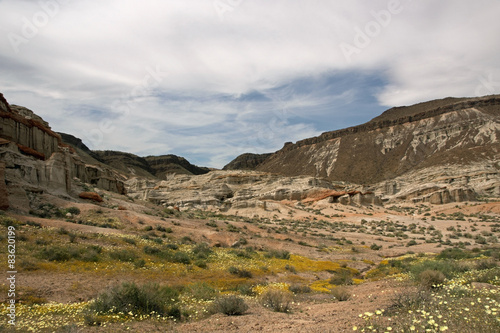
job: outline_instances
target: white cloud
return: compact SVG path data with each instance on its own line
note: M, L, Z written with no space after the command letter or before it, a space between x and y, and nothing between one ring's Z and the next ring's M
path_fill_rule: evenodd
M318 87L312 92L302 94L287 86L306 77L310 82L325 76L335 77L339 73L378 73L383 86L378 87L376 98L384 106L404 105L445 96L472 96L478 93L498 93L500 89L499 57L500 44L496 35L500 29L500 2L493 0L468 1L464 0L422 1L400 0L355 1L349 0L331 2L307 0L284 1L170 0L129 0L77 1L46 0L36 1L2 0L0 4L0 70L0 89L11 102L28 106L49 120L56 130L65 131L82 137L101 126L105 119L113 121L114 131L102 131L98 148L121 149L142 154L175 152L188 154L219 167L246 148L261 152L280 148L284 141L296 140L319 133L315 118L325 119L324 110L330 108L333 117L356 117L340 114L338 105L356 104L360 89L356 80L350 85L347 81L334 92ZM237 99L253 91L261 93L268 100L259 102ZM161 80L147 79L151 69L161 72ZM347 56L340 46L344 44L356 48ZM88 118L88 112L74 113L79 110L96 110L94 118ZM275 116L285 108L288 112L286 118ZM223 13L213 4L227 4ZM265 117L270 113L274 123ZM21 37L13 44L13 36Z

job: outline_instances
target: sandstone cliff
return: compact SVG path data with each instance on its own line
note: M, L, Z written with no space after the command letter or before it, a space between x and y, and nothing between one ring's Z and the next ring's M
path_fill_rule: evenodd
M0 96L0 159L2 163L3 176L0 180L5 180L10 206L17 209L28 209L31 193L49 193L62 196L75 195L81 190L80 185L86 183L102 189L122 194L126 192L121 176L115 171L105 166L88 164L83 161L73 148L63 143L60 135L52 131L46 122L30 110L19 106L10 106L1 93Z
M210 173L201 175L171 175L167 180L155 181L150 179L132 178L126 182L127 190L130 196L140 200L146 200L159 205L180 207L182 209L192 208L201 209L216 209L224 211L231 209L256 208L269 209L277 202L287 201L291 204L314 202L322 200L331 203L337 203L347 205L380 205L382 200L373 193L357 190L359 186L334 183L321 178L304 176L292 177L286 177L274 174L252 171L211 171Z
M294 144L289 143L258 166L257 171L274 172L289 176L308 175L325 178L334 181L338 180L367 185L375 185L379 192L393 199L397 198L394 194L383 190L380 184L392 180L396 183L396 191L411 191L411 187L415 185L411 175L420 170L426 170L419 184L433 184L430 188L436 187L454 191L458 187L469 194L462 196L468 198L474 193L481 195L493 195L499 192L500 186L500 116L500 96L488 96L479 98L447 99L418 104L411 107L392 108L366 124L341 130L324 133L318 137L303 140ZM453 185L441 177L443 167L447 179L469 179L459 185L455 180ZM455 200L456 194L449 199L445 193L443 202ZM484 186L483 174L488 174L488 186ZM401 195L400 199L409 198Z

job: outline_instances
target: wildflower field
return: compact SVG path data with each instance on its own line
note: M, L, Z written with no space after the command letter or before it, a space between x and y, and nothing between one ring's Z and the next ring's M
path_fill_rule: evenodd
M9 227L16 229L16 267L18 274L16 289L16 325L12 328L4 319L0 324L0 331L10 329L22 332L71 332L188 331L193 323L211 323L214 317L215 326L205 331L238 331L231 318L222 329L220 325L226 317L249 316L259 323L261 317L285 315L296 324L278 330L300 331L300 323L317 327L318 331L338 332L340 328L328 325L328 319L313 312L332 308L331 313L344 312L343 308L366 309L347 321L348 331L376 332L500 332L500 250L493 234L482 233L490 242L482 245L480 237L476 247L461 241L452 242L431 226L408 223L360 219L359 224L319 220L254 219L218 216L205 212L189 212L197 228L232 239L232 245L211 242L203 235L180 234L182 220L152 216L153 223L139 222L133 225L113 215L111 210L92 210L84 217L78 219L79 210L72 208L61 211L57 217L62 220L66 212L72 212L64 225L80 228L54 227L39 222L0 215L0 233L5 236ZM378 306L376 293L365 298L359 291L363 285L376 286L379 281L385 281L398 292L387 299L383 306ZM470 216L469 224L453 222L454 230L447 226L449 235L454 235L474 228L480 220L493 233L498 232L496 217ZM411 252L408 239L416 241L422 238L428 244L437 244L438 252ZM0 283L0 316L6 319L10 310L7 302L8 286ZM383 251L398 246L405 251L397 256L385 257ZM345 235L368 235L375 241L365 242ZM7 246L0 248L0 260L6 263L8 259ZM338 220L346 215L328 215L315 211L315 215ZM265 237L273 246L261 246ZM37 213L45 218L46 210ZM98 232L93 227L111 232ZM289 248L301 249L296 254Z

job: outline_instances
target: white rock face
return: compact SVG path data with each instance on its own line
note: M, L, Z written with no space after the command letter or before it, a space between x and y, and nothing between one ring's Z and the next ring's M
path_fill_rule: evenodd
M304 176L294 177L286 177L267 173L252 171L213 171L204 175L184 175L172 176L169 180L154 182L136 178L126 181L127 193L134 198L150 201L163 206L176 206L183 209L192 208L204 209L213 208L224 210L232 208L249 208L256 207L265 209L271 207L273 202L286 201L297 202L303 200L317 200L330 198L330 202L334 202L333 192L346 190L347 186L335 185L329 181L321 178ZM381 204L380 198L372 193L355 193L351 195L346 194L347 199L342 202L348 205L360 205ZM362 188L359 186L351 185L349 189Z

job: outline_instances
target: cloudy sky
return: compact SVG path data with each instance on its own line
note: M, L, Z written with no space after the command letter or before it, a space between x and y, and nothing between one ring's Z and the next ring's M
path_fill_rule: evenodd
M0 0L0 90L10 103L28 107L50 122L53 129L79 136L92 149L122 150L141 155L178 154L199 165L221 167L243 152L264 153L280 149L286 141L295 141L333 130L364 123L388 108L449 96L476 96L500 93L500 0L384 0L334 0L99 0Z

